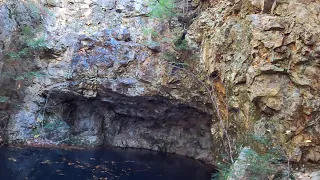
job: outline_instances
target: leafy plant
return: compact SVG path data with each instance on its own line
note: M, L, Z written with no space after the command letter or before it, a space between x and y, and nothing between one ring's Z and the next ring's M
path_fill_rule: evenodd
M279 174L279 169L283 168L281 163L285 160L285 155L283 151L280 146L273 144L269 138L267 138L255 135L250 135L253 141L262 145L269 148L265 151L267 152L258 153L253 150L249 148L243 150L244 158L239 158L237 161L238 164L242 164L245 168L245 176L251 179L261 179L266 178L271 175ZM212 175L212 180L218 180L227 179L231 177L237 177L236 174L238 174L234 168L232 164L226 163L218 163L218 168L219 172ZM292 175L288 175L289 178L293 180Z
M16 52L12 52L14 51L10 52L6 53L6 54L9 58L11 60L19 60L24 57L27 57L29 53L29 49L28 48L24 48Z
M223 180L228 179L228 178L230 175L232 169L230 168L231 166L231 164L226 162L220 163L222 162L218 162L217 165L218 172L217 173L213 173L211 177L211 180Z
M159 35L159 33L153 29L151 28L143 28L143 30L142 31L144 36L151 36L153 38Z
M277 154L270 153L268 152L264 154L259 154L252 150L253 149L249 149L245 151L246 160L239 160L248 165L247 170L248 170L247 174L254 179L258 178L259 177L267 177L277 172L277 165L280 163L276 160L277 158Z
M176 40L174 44L176 49L176 50L180 51L184 51L189 49L188 43L184 38L183 40L179 39L180 40Z
M0 96L0 103L3 103L8 101L9 99L9 97L4 96Z
M163 55L163 59L169 62L171 65L176 66L183 68L186 68L188 65L188 63L179 61L177 52L173 51L168 51L170 52L165 52Z
M44 37L36 38L35 39L36 30L31 28L30 26L26 26L22 28L22 32L23 36L20 38L24 41L21 49L17 51L14 51L6 53L7 56L12 60L20 60L23 58L27 58L29 57L37 51L41 50L46 46L45 39Z
M7 79L8 82L10 80L21 81L17 83L11 83L16 85L15 89L20 89L22 80L31 79L35 77L39 77L41 75L40 72L33 70L35 67L34 56L46 46L44 37L37 38L35 34L38 34L37 30L30 26L26 26L21 29L23 35L19 37L20 42L18 42L16 46L18 48L14 51L8 52L5 53L6 57L5 62L5 66L10 68L5 70L2 74L1 78ZM0 102L4 102L10 99L6 97L0 97Z
M25 36L32 36L34 31L31 27L32 26L26 26L22 28L22 34Z
M29 48L31 48L31 50L39 50L45 47L46 46L45 42L45 38L44 37L40 37L42 38L28 40L26 43Z
M175 7L174 0L147 0L148 5L150 9L149 15L150 17L162 19L169 18L173 17L175 14Z
M35 19L40 20L41 18L41 16L43 16L47 14L51 14L53 13L46 8L41 7L40 5L35 2L31 0L26 0L26 6L30 12L30 16L34 18Z

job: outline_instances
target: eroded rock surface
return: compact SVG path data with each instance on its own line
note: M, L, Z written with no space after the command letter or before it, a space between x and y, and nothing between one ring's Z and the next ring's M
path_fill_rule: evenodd
M38 36L44 36L47 43L45 51L36 56L36 69L40 69L42 76L35 77L24 91L22 107L12 114L7 128L9 142L50 143L72 143L86 145L110 144L116 146L145 148L169 151L213 162L213 156L217 157L221 152L225 152L225 142L221 142L221 123L214 117L211 123L209 119L213 114L207 91L214 90L221 116L225 121L233 145L240 144L249 145L246 138L247 134L263 135L274 137L286 146L291 161L319 163L320 158L319 95L319 61L320 55L319 24L320 2L309 0L264 0L206 1L199 4L194 1L190 2L190 12L198 5L203 10L196 19L185 23L186 18L178 17L170 23L158 22L146 16L148 10L145 2L124 0L114 1L85 0L80 1L41 1L38 5L55 13L40 13L42 31ZM159 36L172 39L183 34L183 26L188 29L186 39L194 44L191 54L180 54L170 58L189 60L193 57L193 65L198 77L211 77L197 79L171 66L164 59L165 52L170 52L171 45ZM2 12L0 21L6 22L4 36L13 38L19 22L24 22L24 25L33 25L35 17L22 14L31 12L26 10L26 3L20 2L14 7L7 3L0 7ZM146 27L157 30L159 38L143 34ZM2 50L8 49L14 42L8 43L1 40ZM1 119L3 130L7 123L8 117ZM207 84L208 90L203 87L201 83ZM15 8L16 13L9 12ZM211 129L212 138L208 133ZM57 135L56 129L61 133Z
M236 139L240 140L239 132L250 132L254 130L254 134L275 137L281 143L286 144L292 161L299 161L319 162L320 157L319 150L320 146L319 125L319 113L320 103L319 84L320 74L318 50L320 45L319 34L320 30L319 21L320 3L315 1L301 0L288 0L276 1L271 10L263 11L263 3L271 3L267 1L220 1L213 3L212 7L203 12L192 26L188 36L200 44L202 53L202 61L209 74L218 73L218 80L214 83L222 85L225 92L220 100L220 104L227 105L227 109L222 108L221 111L229 117L229 127L230 133L235 132ZM241 140L246 144L245 139Z
M115 1L41 1L31 5L42 11L39 15L41 22L39 36L45 38L46 46L43 51L34 55L37 68L41 75L32 78L32 82L24 89L23 102L12 114L7 127L7 137L8 143L27 143L36 145L63 144L82 146L92 146L105 145L123 147L143 148L180 154L202 160L208 163L214 163L212 137L210 132L212 111L208 103L205 92L199 84L198 80L178 69L170 66L163 56L171 47L170 43L165 42L152 47L150 42L161 41L161 37L176 38L175 33L183 26L177 21L171 24L157 21L146 16L147 7L144 1L131 1L127 0ZM22 20L27 26L35 26L33 19L29 21L20 19L24 8L28 8L31 2L11 1L4 5L17 12L11 17L6 18L15 22ZM156 29L159 33L159 37L153 37L143 32L148 28ZM193 57L199 55L195 51Z

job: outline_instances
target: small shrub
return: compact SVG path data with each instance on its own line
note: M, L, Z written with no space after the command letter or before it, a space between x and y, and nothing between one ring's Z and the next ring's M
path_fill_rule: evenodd
M188 43L184 38L183 40L179 39L180 40L176 40L174 43L176 50L180 51L184 51L189 49Z
M243 162L240 162L248 165L247 170L248 175L253 179L257 179L262 177L266 177L265 178L277 172L277 166L279 163L277 160L276 162L277 154L267 153L263 154L259 154L252 150L253 149L249 149L245 152L246 158L245 160L239 160Z
M26 26L22 28L22 32L23 36L21 37L22 43L21 48L16 51L14 51L6 53L7 56L12 60L21 60L27 58L29 58L38 51L42 50L46 46L45 39L44 37L36 38L37 31L29 26Z
M147 0L148 7L150 8L149 16L153 18L164 19L173 17L175 14L175 7L174 0Z
M266 178L279 173L279 169L283 169L282 162L286 161L285 155L283 149L278 145L274 145L270 139L263 137L254 135L250 135L251 139L252 139L252 143L257 143L268 148L262 153L258 153L253 150L249 148L245 149L242 153L243 153L245 158L238 158L237 163L245 166L245 176L250 179L266 179ZM212 176L212 180L218 180L227 179L231 177L238 177L235 175L239 172L235 172L234 165L227 163L218 163L218 170L220 171ZM292 175L288 176L291 180ZM289 168L287 171L291 174Z

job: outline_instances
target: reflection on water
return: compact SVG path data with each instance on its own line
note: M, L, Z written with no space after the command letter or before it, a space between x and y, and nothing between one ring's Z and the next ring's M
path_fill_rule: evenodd
M145 150L123 149L116 149L112 148L82 150L76 149L71 150L57 149L36 148L24 147L26 148L2 147L0 150L0 180L7 180L33 179L42 180L57 180L64 179L69 180L73 179L82 180L92 179L125 180L209 180L213 169L194 160L176 155L160 155L156 152Z

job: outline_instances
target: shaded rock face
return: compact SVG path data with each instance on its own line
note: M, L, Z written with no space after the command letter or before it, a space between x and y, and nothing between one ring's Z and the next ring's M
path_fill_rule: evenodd
M161 43L156 49L148 46L146 42L153 41L151 35L144 35L143 30L147 27L155 29L159 32L159 36L170 38L175 38L172 28L179 28L183 26L177 22L171 25L146 17L147 7L144 1L90 1L38 1L31 7L36 7L46 14L39 14L42 24L40 30L37 35L45 38L46 44L45 50L30 58L42 75L31 78L31 82L24 90L20 106L12 111L6 129L7 143L24 143L36 145L59 145L63 144L81 146L93 146L104 145L109 146L143 148L179 154L202 160L208 163L214 163L212 137L210 131L211 126L212 110L206 105L208 101L205 94L196 79L170 66L163 58L164 53L170 49L170 44ZM9 1L4 5L15 12L12 17L6 17L14 22L21 21L27 26L35 26L34 22L21 19L20 15L28 15L19 12L29 7L28 3L17 1ZM19 29L18 24L11 24Z
M53 93L51 102L48 103L48 107L45 115L48 120L44 127L45 130L43 136L47 139L64 144L84 146L85 145L94 146L101 145L121 147L143 148L165 152L177 153L186 156L195 158L209 163L213 162L212 149L212 140L210 132L211 119L208 115L193 108L180 104L176 104L167 99L151 97L140 97L130 98L120 95L115 103L105 102L101 99L86 99L80 98L72 99L62 98L61 94L57 96ZM54 108L48 108L51 106L58 107L60 103L60 112ZM63 121L55 116L60 113ZM54 128L49 127L54 125Z
M247 145L244 132L254 132L254 134L274 137L281 143L286 145L292 161L306 161L319 163L320 158L319 153L320 148L319 123L320 96L319 91L319 75L320 71L318 51L320 43L319 36L319 2L304 0L261 1L249 0L231 2L227 1L215 2L212 7L205 10L192 26L188 36L200 44L202 53L202 61L209 74L216 73L218 77L216 81L217 93L225 92L220 99L219 103L228 108L221 110L229 120L229 125L230 134L238 134L233 138ZM218 136L218 133L213 132L214 137ZM218 128L218 124L213 126Z

